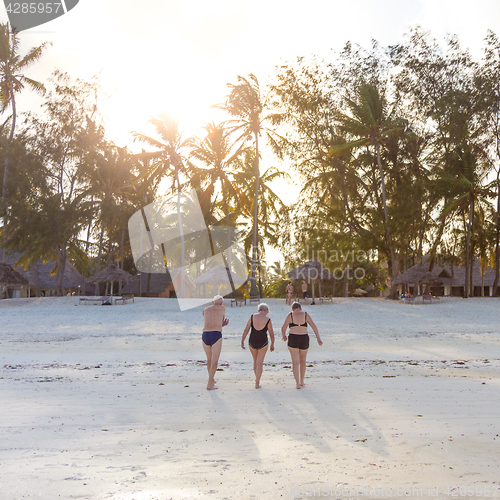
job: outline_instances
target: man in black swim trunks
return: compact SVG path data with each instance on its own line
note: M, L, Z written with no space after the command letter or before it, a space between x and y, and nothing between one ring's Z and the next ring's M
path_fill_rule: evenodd
M303 296L305 303L306 306L307 304L307 299L308 295L307 290L307 284L304 279L302 282L302 290Z
M208 381L207 390L212 390L217 389L214 378L217 369L218 361L220 355L222 342L222 328L230 322L225 316L225 308L223 304L223 297L217 294L212 301L213 305L208 307L203 310L204 322L204 327L202 337L202 342L207 358Z

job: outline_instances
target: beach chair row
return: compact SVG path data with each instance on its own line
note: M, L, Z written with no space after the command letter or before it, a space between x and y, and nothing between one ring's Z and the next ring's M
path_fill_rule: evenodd
M123 294L122 296L116 297L111 296L91 297L80 297L79 303L85 305L92 304L109 305L118 304L120 301L122 304L126 304L128 300L134 302L134 294Z
M436 303L440 303L440 297L433 296L429 294L425 294L421 296L420 296L424 305L427 302L431 303L429 304ZM401 303L408 304L415 304L418 297L405 297L401 299Z

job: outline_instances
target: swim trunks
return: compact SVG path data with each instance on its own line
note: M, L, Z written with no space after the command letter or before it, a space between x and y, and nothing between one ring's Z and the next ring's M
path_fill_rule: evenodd
M309 347L309 335L307 334L294 334L290 333L288 337L288 347L295 348L297 348L301 350L307 350Z
M202 333L202 339L204 343L208 346L212 346L214 344L220 339L222 338L222 333L218 331L206 331Z
M308 295L307 291L304 291L303 294L303 298L306 298Z
M264 347L268 344L268 338L267 334L268 326L270 319L270 317L263 329L259 330L255 329L253 325L253 314L251 317L251 331L249 339L249 345L254 349L260 349Z

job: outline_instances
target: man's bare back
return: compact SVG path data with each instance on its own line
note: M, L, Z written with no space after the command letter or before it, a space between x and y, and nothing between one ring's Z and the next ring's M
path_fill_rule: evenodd
M203 332L211 331L215 331L222 332L223 323L225 315L225 306L220 304L215 304L204 309L203 313L204 319L204 325Z

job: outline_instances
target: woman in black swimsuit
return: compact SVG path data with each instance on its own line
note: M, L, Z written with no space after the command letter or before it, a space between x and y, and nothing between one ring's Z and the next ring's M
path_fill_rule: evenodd
M269 312L269 308L267 304L261 303L258 307L258 313L251 316L243 332L241 343L241 347L245 349L244 341L250 329L249 346L254 360L255 388L261 388L260 380L263 370L263 363L268 347L268 339L267 332L269 331L270 340L271 340L270 350L274 352L274 341L275 339L271 319L266 317Z
M288 347L291 354L292 362L292 367L297 389L301 389L305 385L304 380L306 369L306 358L309 345L309 336L307 332L307 325L309 324L313 330L316 336L319 345L322 346L324 344L320 338L318 330L311 317L307 313L302 311L301 306L297 301L292 304L292 312L288 315L282 327L282 332L283 340L287 341L286 332L287 328L290 327L288 339Z

